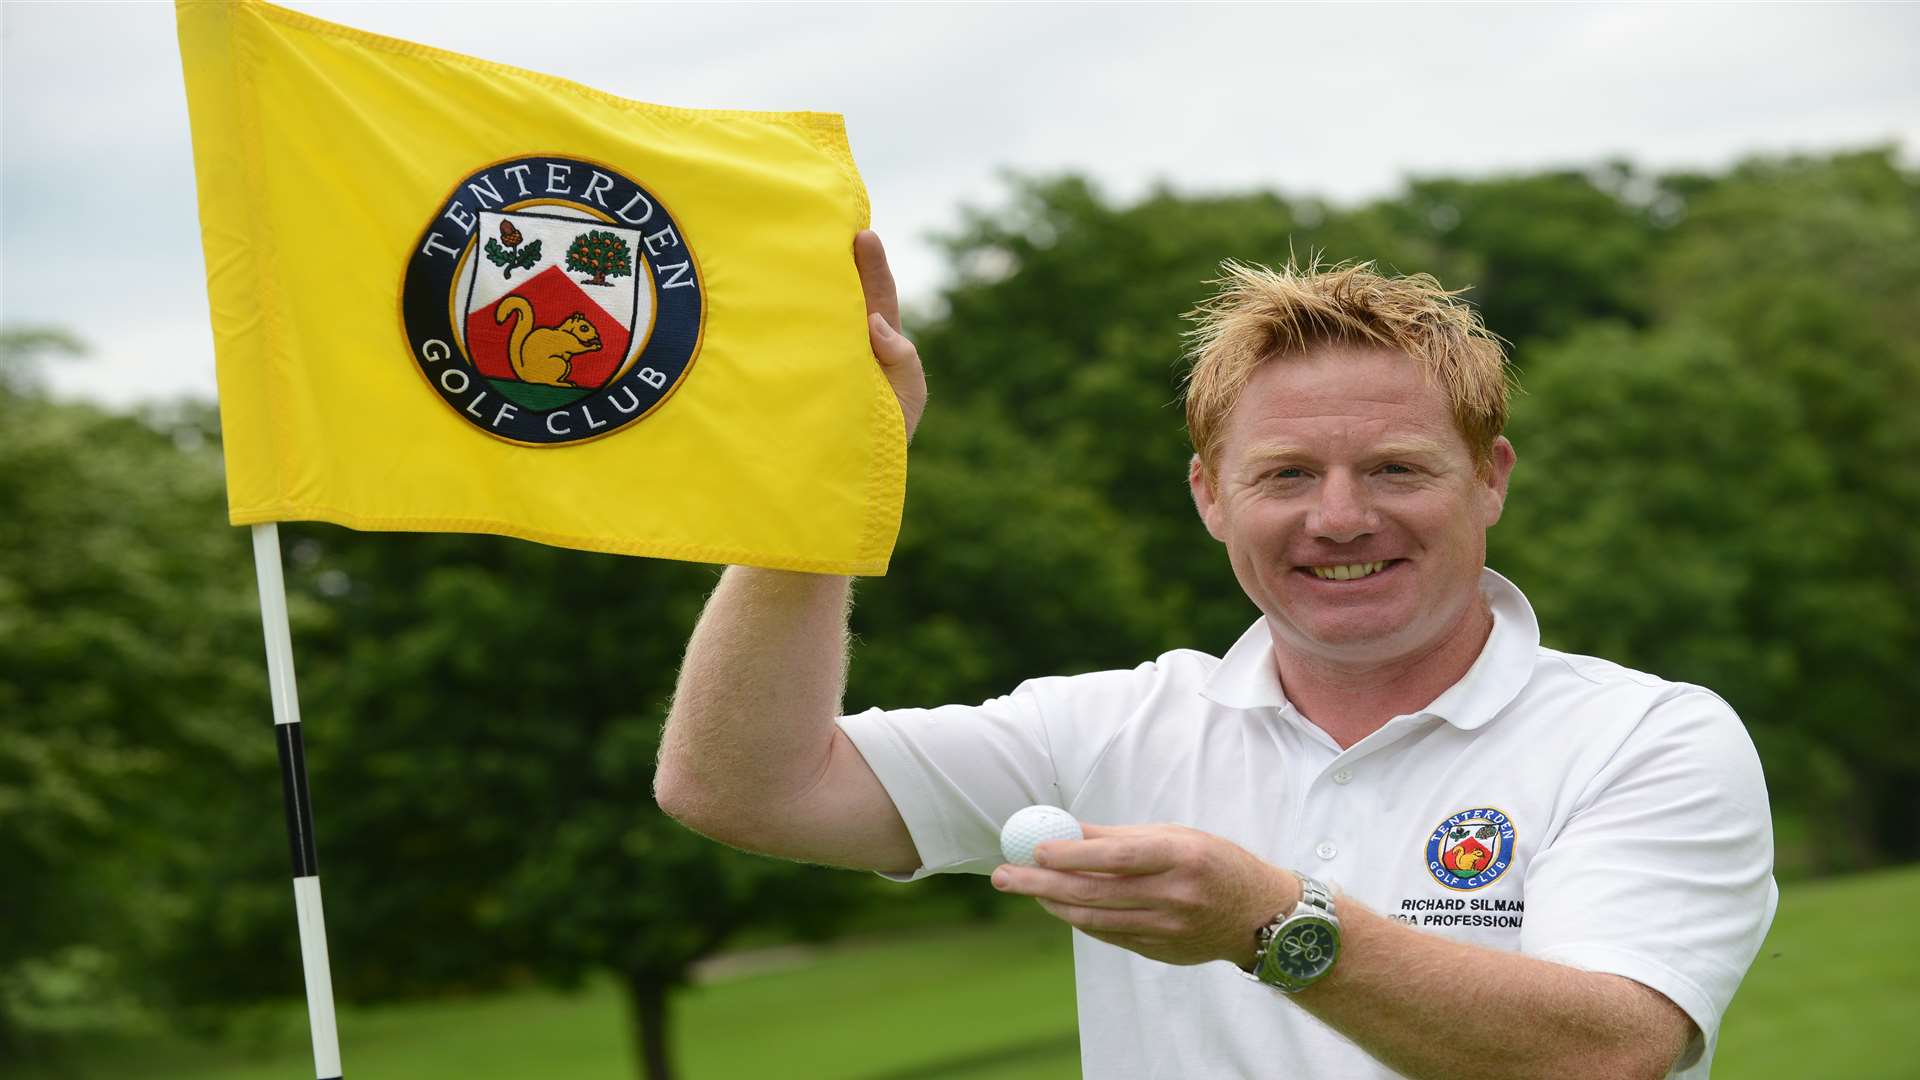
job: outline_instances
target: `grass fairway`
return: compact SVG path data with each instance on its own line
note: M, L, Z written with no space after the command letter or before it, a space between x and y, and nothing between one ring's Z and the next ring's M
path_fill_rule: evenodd
M1065 930L1035 911L993 926L926 932L834 947L799 961L741 970L679 996L675 1023L685 1080L761 1077L831 1080L1064 1080L1078 1075L1069 941ZM1713 1072L1721 1080L1797 1080L1809 1076L1891 1080L1920 1076L1920 928L1904 916L1920 907L1920 867L1787 887L1772 934L1727 1016ZM636 1078L621 1000L602 983L576 995L530 992L344 1012L341 1025L347 1075L363 1080L621 1080ZM291 1080L312 1075L302 1010L292 1007L278 1031L247 1049L142 1035L89 1039L61 1071L5 1070L10 1080L84 1080L135 1075L160 1080Z
M950 1077L959 1080L1030 1080L1077 1076L1078 1057L1069 934L1035 908L998 924L937 930L842 945L782 963L781 956L682 992L675 1000L676 1052L684 1080L743 1077L834 1078ZM360 1080L629 1080L638 1076L622 999L610 984L597 983L577 994L529 992L342 1011L340 1027L345 1074ZM254 1036L251 1046L207 1044L146 1034L90 1038L73 1048L62 1069L0 1070L11 1080L72 1080L132 1076L163 1080L293 1080L314 1075L303 1010L295 1006L272 1031Z
M1714 1077L1732 1080L1784 1080L1791 1077L1845 1077L1851 1080L1909 1080L1920 1075L1920 926L1909 916L1920 908L1920 865L1785 888L1772 931L1727 1013L1715 1059Z

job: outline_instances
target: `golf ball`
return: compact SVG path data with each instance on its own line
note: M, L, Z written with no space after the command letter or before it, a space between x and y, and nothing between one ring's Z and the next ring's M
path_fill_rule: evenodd
M1001 846L1003 854L1009 863L1024 866L1035 866L1034 849L1040 843L1057 840L1083 840L1083 832L1077 820L1064 809L1047 805L1035 805L1019 810L1006 821L1001 834Z

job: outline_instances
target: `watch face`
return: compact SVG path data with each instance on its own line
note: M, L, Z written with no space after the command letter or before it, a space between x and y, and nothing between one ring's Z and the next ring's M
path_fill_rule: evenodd
M1310 982L1326 972L1331 966L1338 952L1338 935L1329 921L1309 918L1288 924L1275 940L1270 962L1274 968L1296 982Z

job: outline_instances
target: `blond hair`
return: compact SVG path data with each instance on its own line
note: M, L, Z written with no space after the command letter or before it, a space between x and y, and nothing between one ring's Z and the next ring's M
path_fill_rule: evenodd
M1346 263L1321 270L1316 259L1303 269L1290 262L1279 271L1230 260L1222 264L1219 292L1188 315L1196 324L1189 332L1191 365L1184 382L1185 409L1190 437L1209 477L1214 475L1225 422L1254 372L1269 361L1294 358L1325 345L1373 347L1405 354L1446 394L1457 426L1481 471L1491 466L1493 445L1507 421L1510 376L1502 341L1484 327L1477 312L1427 273L1393 278L1376 273L1371 262Z

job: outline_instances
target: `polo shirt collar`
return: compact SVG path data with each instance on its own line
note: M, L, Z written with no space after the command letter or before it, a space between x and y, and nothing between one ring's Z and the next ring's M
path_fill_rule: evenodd
M1518 696L1531 677L1540 638L1534 611L1520 590L1497 572L1483 568L1480 587L1495 620L1488 641L1467 673L1420 712L1440 718L1462 730L1473 730L1489 722ZM1257 619L1229 650L1201 688L1202 696L1224 707L1240 709L1289 708L1272 655L1272 637L1264 618Z
M1474 730L1488 723L1513 702L1531 680L1541 638L1535 614L1523 593L1506 578L1484 567L1479 587L1494 617L1494 626L1477 660L1463 677L1422 710L1464 730Z

